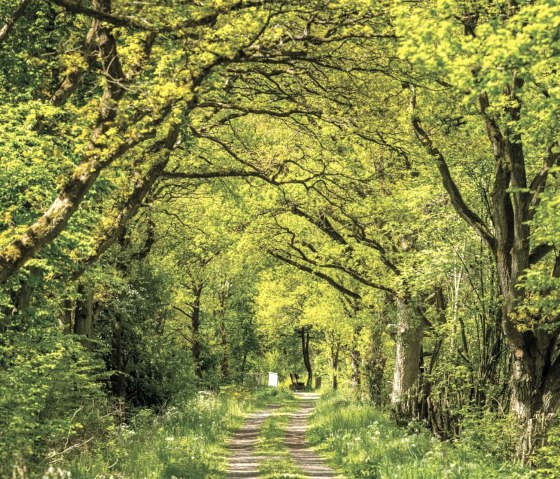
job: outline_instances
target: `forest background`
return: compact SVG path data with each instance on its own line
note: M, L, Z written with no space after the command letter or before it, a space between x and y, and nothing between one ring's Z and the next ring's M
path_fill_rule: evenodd
M464 442L483 456L489 449L500 464L520 464L525 473L557 474L559 442L555 415L560 399L560 292L559 97L560 2L553 0L450 0L428 1L310 0L229 0L129 2L118 0L3 0L0 5L0 93L2 100L0 147L0 473L41 475L51 463L67 467L103 456L105 446L117 450L125 429L145 415L168 414L171 408L200 400L199 391L231 391L268 371L299 372L311 388L317 374L333 388L353 388L355 399L389 411L399 425L419 424L441 441Z

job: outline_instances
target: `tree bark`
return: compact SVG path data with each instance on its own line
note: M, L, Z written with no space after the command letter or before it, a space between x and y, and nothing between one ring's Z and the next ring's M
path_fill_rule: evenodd
M301 337L302 349L303 358L305 367L307 371L307 381L306 385L307 389L311 389L312 387L313 373L310 358L309 341L310 343L310 327L301 327L300 333Z
M393 384L391 399L391 404L396 417L400 421L405 421L413 417L417 409L417 383L419 372L423 335L423 322L416 308L408 299L398 298L396 302L397 309L398 327L396 342L396 353Z
M361 354L359 350L354 346L351 351L351 386L353 390L359 391L361 387Z
M525 82L513 71L511 84L502 92L510 98L510 103L498 114L492 112L489 95L485 93L479 95L480 114L494 155L494 178L491 198L492 230L469 208L451 174L442 151L437 148L417 116L413 117L412 126L420 142L435 160L445 188L457 213L481 236L493 255L500 284L503 311L502 328L513 352L511 378L511 410L519 422L521 429L517 456L524 463L529 463L534 448L544 441L546 430L560 402L560 361L556 358L558 331L537 327L521 330L515 321L516 310L526 299L526 293L520 286L520 281L525 271L544 257L551 250L544 245L530 251L530 221L532 217L531 204L538 203L537 194L545 189L549 169L559 161L560 157L549 144L543 167L528 185L522 137L518 129L512 128L511 124L519 124L522 110L522 99L520 94ZM552 275L559 276L560 268L555 265ZM416 107L415 95L413 91L411 106ZM537 324L540 318L533 318Z
M96 124L90 142L90 153L74 171L72 175L62 187L57 197L45 213L27 229L25 233L5 247L0 253L0 285L7 281L45 246L54 240L63 230L99 176L102 170L140 141L124 142L113 148L108 148L103 143L103 137L117 117L117 106L125 92L123 85L125 80L117 50L117 43L110 29L102 26L97 29L96 34L103 70L107 78ZM97 0L93 3L99 10L111 12L111 0ZM100 149L105 151L101 154Z

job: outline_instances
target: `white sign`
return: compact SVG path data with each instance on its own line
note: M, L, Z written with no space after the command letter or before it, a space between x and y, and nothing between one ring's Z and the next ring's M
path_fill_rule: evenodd
M277 388L278 386L278 373L270 372L269 371L268 386L275 387Z

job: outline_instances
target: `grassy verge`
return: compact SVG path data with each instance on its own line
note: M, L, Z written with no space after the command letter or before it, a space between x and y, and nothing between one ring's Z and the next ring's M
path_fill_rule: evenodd
M411 432L396 426L386 413L370 405L360 404L352 400L350 396L342 393L329 393L321 398L312 418L309 439L333 466L343 471L348 478L387 479L423 479L446 478L450 479L469 478L476 479L505 478L525 478L534 477L528 471L498 460L492 454L465 442L442 442L432 437L420 425Z
M225 477L228 458L227 441L233 430L239 428L248 413L260 409L277 400L278 391L265 389L254 392L227 389L218 394L203 393L179 406L170 407L163 415L156 415L148 410L139 411L129 424L117 427L89 450L84 449L68 463L54 468L47 478L65 478L64 471L70 471L72 479L101 479L148 478L169 479L173 477L180 479L217 479Z
M299 407L299 402L291 393L282 397L277 403L281 406L269 417L263 423L257 445L257 455L262 457L262 461L259 468L259 472L263 479L282 479L286 478L297 479L304 479L299 473L299 469L290 458L285 443L285 435L290 419L291 414L297 411Z

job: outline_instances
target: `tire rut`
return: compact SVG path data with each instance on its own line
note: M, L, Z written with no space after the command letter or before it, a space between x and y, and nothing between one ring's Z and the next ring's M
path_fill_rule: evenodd
M229 447L231 454L227 474L227 479L258 479L259 475L258 468L260 463L264 458L255 455L257 441L263 422L271 415L273 411L279 407L278 405L272 405L266 409L250 415L241 429L234 433Z
M315 479L325 479L342 478L336 472L324 464L323 460L319 455L309 448L306 439L306 433L308 429L308 419L312 412L315 406L315 402L319 397L319 395L310 393L299 393L298 395L302 402L300 410L292 416L286 435L285 443L291 457L294 462L303 473L305 477Z

